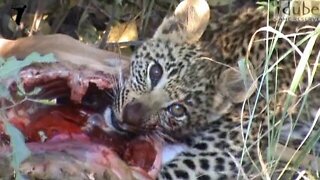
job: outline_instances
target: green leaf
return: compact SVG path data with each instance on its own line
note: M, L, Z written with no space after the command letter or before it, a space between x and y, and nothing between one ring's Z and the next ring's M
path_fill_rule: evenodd
M11 165L15 170L17 176L16 179L23 179L19 171L20 164L25 160L31 155L31 152L26 145L24 139L24 137L20 131L15 127L9 123L5 121L4 120L5 129L6 133L10 136L10 143L12 148L11 159Z
M6 86L2 84L0 84L0 98L4 98L11 101L12 103L13 101L13 100L11 96L10 92Z
M15 57L11 57L6 60L0 67L0 79L5 79L11 77L17 76L20 70L25 67L33 63L49 63L56 62L56 61L53 54L52 53L42 56L38 53L34 52L29 55L23 60L22 61L18 61Z

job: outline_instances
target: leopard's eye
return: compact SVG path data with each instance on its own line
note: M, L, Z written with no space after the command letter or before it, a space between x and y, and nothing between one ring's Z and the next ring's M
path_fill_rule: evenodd
M175 103L173 104L168 107L168 111L174 116L179 118L180 117L184 116L186 113L186 109L183 105Z
M150 68L149 73L149 79L150 77L152 87L156 86L160 79L161 79L163 72L161 65L157 63L153 64Z

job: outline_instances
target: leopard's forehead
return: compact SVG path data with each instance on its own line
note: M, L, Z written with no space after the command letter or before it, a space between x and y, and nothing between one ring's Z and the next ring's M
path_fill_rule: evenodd
M211 77L218 68L218 65L213 63L208 57L207 53L203 51L200 45L190 44L178 44L168 41L163 41L159 39L152 39L145 42L135 53L132 58L131 67L131 75L129 79L133 89L144 92L149 89L147 80L149 64L156 63L160 64L164 72L163 82L159 86L170 88L170 86L174 86L175 88L184 87L195 90L201 88L204 90L206 84L210 84Z
M132 59L132 68L143 69L142 65L147 65L152 62L156 62L160 64L165 70L170 70L171 73L169 77L175 74L178 67L190 66L193 59L203 54L202 53L201 49L194 45L184 44L179 44L173 43L169 41L164 41L156 39L152 39L147 41L140 47L138 49L135 53ZM171 70L175 70L172 73Z

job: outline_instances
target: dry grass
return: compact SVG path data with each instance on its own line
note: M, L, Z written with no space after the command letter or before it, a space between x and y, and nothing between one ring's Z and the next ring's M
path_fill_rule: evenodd
M300 57L299 62L296 69L289 89L286 95L286 98L283 104L283 111L280 119L275 119L275 115L273 109L266 107L268 119L268 146L266 152L262 150L258 149L257 150L260 155L259 162L252 162L258 172L257 176L263 179L270 179L270 177L276 177L276 179L286 179L293 175L293 173L297 173L300 175L296 179L305 179L304 175L309 174L308 178L313 177L317 179L319 178L318 165L313 167L308 163L312 162L314 164L320 163L318 155L310 156L309 153L319 141L320 137L320 131L315 128L320 112L319 110L315 117L311 122L311 126L306 135L297 149L293 149L287 146L293 129L299 121L299 116L305 106L309 92L317 85L312 84L314 76L317 70L319 58L320 57L319 52L315 62L310 69L309 61L308 61L313 50L313 48L320 33L320 24L312 31L306 34L295 33L289 35L282 31L286 21L281 21L277 29L269 26L263 27L257 30L253 36L249 44L249 47L253 46L255 35L260 32L266 32L267 36L265 40L266 46L266 61L263 74L261 76L261 83L257 90L259 94L266 90L261 88L265 86L267 90L265 98L268 102L271 98L278 99L269 93L268 89L274 88L275 92L277 92L277 86L273 87L268 83L268 78L275 78L268 75L272 71L277 71L278 64L282 61L287 58L288 55L294 51L298 53ZM293 99L297 97L296 93L300 82L303 76L307 76L309 84L305 91L301 93L302 95L298 98L297 102L301 104L301 108L298 111L298 115L296 119L290 119L291 123L291 131L285 145L280 145L279 142L281 130L284 122L289 120L288 119L291 107L295 105ZM292 48L287 50L288 51L278 58L271 66L269 62L271 58L276 52L276 44L279 39L282 39L288 42ZM258 97L257 97L249 120L250 124L254 121L254 117L256 106L258 103ZM295 42L289 39L290 36L300 36L304 34L304 37L301 41ZM307 43L304 49L300 49L299 46L303 43ZM244 148L243 154L247 154L247 148ZM301 165L306 169L304 170L298 169ZM276 79L281 78L276 73ZM279 161L286 161L285 165ZM273 9L273 7L268 7L268 9ZM268 156L264 157L265 152ZM247 137L243 138L245 142ZM309 175L311 174L316 176Z

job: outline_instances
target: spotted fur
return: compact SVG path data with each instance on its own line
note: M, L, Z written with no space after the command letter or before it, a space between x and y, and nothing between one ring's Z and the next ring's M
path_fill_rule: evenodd
M130 76L116 96L115 103L113 107L113 125L120 131L137 133L154 131L170 137L188 145L187 149L162 167L161 172L158 179L233 179L238 176L242 176L254 168L251 161L257 161L260 154L259 148L265 149L267 141L261 139L268 121L266 107L274 112L274 118L282 117L283 103L288 94L284 91L289 88L296 67L299 61L293 53L280 63L278 67L279 71L271 71L268 82L270 87L277 86L277 91L264 89L259 93L251 89L257 90L262 80L265 60L265 41L258 41L265 37L267 33L258 33L250 50L248 45L252 36L257 29L266 25L266 12L251 7L214 19L215 26L220 28L212 31L213 40L207 48L198 42L208 23L208 14L201 12L209 9L204 0L185 0L184 4L180 5L172 16L166 18L155 33L154 37L144 43L132 56ZM280 56L291 47L281 38L277 43L276 54ZM155 64L160 66L163 72L160 79L155 80L150 77L150 70ZM173 104L179 104L186 112L181 116L175 117L169 109ZM245 76L239 70L237 62L247 56L249 60ZM294 33L300 23L290 23L283 28L286 33ZM303 96L302 91L307 88L304 77L297 93L297 97ZM254 102L259 97L256 110L253 114L254 119L252 123L248 120L252 111ZM310 65L315 62L315 56L319 51L319 40L311 57ZM310 122L310 111L301 114L300 119ZM297 110L293 110L285 115L286 120L297 116ZM318 108L319 102L307 101L314 108ZM293 101L289 106L299 110L301 106L295 106L297 101ZM276 62L275 54L268 65L270 66ZM320 76L316 75L313 84L320 82ZM125 111L134 103L134 110ZM201 11L196 7L201 3ZM277 81L274 76L281 76ZM194 28L187 28L192 24ZM271 98L265 98L268 94ZM134 117L129 117L126 113ZM316 97L311 93L312 97Z

